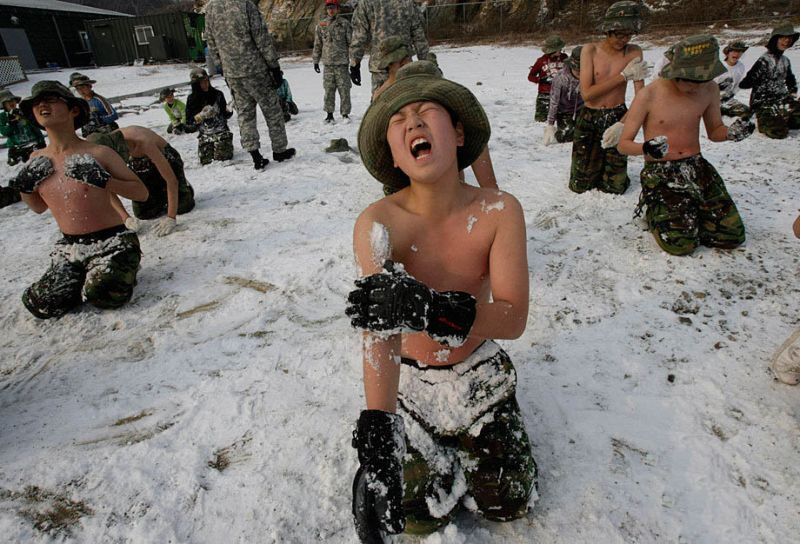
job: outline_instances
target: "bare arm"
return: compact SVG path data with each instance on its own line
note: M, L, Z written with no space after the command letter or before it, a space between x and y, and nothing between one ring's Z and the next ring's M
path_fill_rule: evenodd
M489 151L488 144L476 160L472 165L473 172L480 186L484 188L490 188L497 189L498 187L497 181L494 173L492 160Z
M109 193L109 197L112 208L118 213L123 222L127 220L130 216L119 198L116 194Z
M44 213L48 208L48 206L38 193L34 192L29 194L21 193L21 198L32 211L38 214Z
M646 120L649 109L651 92L646 88L642 92L636 95L625 117L624 128L619 142L617 146L617 150L624 155L643 155L643 144L634 142L634 139Z
M633 85L634 87L634 95L638 94L643 88L645 84L643 80L637 80L639 81L634 81Z
M177 215L178 201L179 197L178 188L178 180L171 166L159 147L153 144L149 144L144 147L143 151L156 167L162 178L166 181L167 187L167 215L175 220Z
M94 146L92 154L95 158L109 173L111 177L106 184L106 189L110 192L128 199L141 202L147 200L149 194L147 188L137 176L126 165L122 158L109 148L102 146Z
M717 85L713 85L711 90L706 91L712 95L710 103L703 115L703 119L708 137L711 141L718 142L726 141L728 134L728 127L723 123L720 108L720 94L713 88Z

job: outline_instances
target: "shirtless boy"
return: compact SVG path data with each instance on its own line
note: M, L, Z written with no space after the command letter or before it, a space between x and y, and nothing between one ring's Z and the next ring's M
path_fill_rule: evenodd
M483 108L468 89L442 78L434 64L421 60L399 69L396 83L384 91L365 113L359 132L359 146L365 166L379 182L404 188L372 204L359 216L354 229L354 252L363 277L349 297L347 312L356 328L365 329L363 359L366 410L361 413L354 436L360 464L354 484L353 509L357 532L362 542L379 542L379 532L427 534L446 524L465 493L470 495L479 515L498 522L524 517L536 484L536 466L515 395L516 373L508 356L492 339L519 338L526 325L529 290L524 216L519 202L509 193L462 184L457 173L477 159L489 139L490 127Z
M642 52L638 46L629 44L631 37L641 29L641 4L627 0L614 3L608 8L600 28L606 35L605 40L585 45L581 51L580 64L580 90L585 104L578 117L575 125L569 186L572 191L579 193L594 189L616 194L623 194L630 184L627 174L627 159L611 147L604 145L604 132L613 127L610 132L620 132L627 109L625 105L625 96L628 81L633 81L636 93L644 86L643 80L650 75L651 67L643 61Z
M87 101L75 97L65 86L55 81L40 81L33 86L31 96L21 101L22 114L48 133L49 143L45 149L34 151L30 160L11 183L22 193L22 199L37 214L49 209L63 235L52 252L50 267L42 277L25 291L22 298L23 303L34 316L41 318L59 317L85 300L100 308L118 308L129 300L134 287L141 254L136 234L126 229L111 202L111 194L134 200L144 200L149 196L146 187L125 165L121 158L109 149L81 140L74 132L90 118Z
M749 119L738 119L730 127L723 125L720 109L720 92L714 78L724 72L725 67L719 60L719 49L716 39L708 35L695 35L676 44L672 62L663 69L661 76L643 89L633 101L618 148L625 155L645 155L645 164L641 174L642 191L639 205L645 206L647 223L659 246L672 255L688 255L699 245L730 249L745 242L745 229L738 211L718 173L701 155L699 139L699 122L702 117L709 140L714 142L739 141L751 135L755 127ZM643 125L645 144L637 143L633 140Z
M195 204L193 187L186 180L182 159L179 153L160 136L152 130L138 126L128 126L107 134L90 135L90 141L110 147L120 155L134 173L143 181L149 192L149 197L145 202L133 202L133 212L136 219L154 219L166 214L156 225L153 230L158 236L169 235L177 226L177 215L187 213L193 209ZM138 221L130 217L118 199L111 199L128 228L138 230Z

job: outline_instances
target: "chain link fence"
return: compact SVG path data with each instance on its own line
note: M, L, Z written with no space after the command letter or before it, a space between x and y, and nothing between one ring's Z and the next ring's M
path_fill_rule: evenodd
M28 80L26 74L17 56L5 56L0 58L0 86L4 87L8 85Z

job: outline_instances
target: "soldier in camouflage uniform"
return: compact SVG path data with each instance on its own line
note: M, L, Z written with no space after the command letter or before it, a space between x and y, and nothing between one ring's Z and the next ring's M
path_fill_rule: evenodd
M209 48L209 55L217 66L221 66L236 106L242 147L252 155L255 169L262 170L270 162L260 154L260 142L256 120L256 104L260 108L267 122L274 160L283 161L295 156L295 148L289 148L285 129L283 113L276 90L281 84L283 77L272 38L260 12L252 0L210 0L205 9L205 31Z
M419 10L413 0L360 0L355 10L352 21L353 33L350 48L350 65L351 79L356 86L361 84L360 64L367 47L371 43L369 70L371 74L371 93L375 92L388 78L388 73L378 68L377 64L380 57L379 50L380 43L389 36L398 36L403 39L411 51L415 51L418 59L423 60L427 58L429 48Z
M205 70L200 68L195 68L190 72L191 92L187 100L186 113L187 125L192 132L198 130L198 152L200 163L204 165L209 164L214 160L223 161L232 159L233 153L232 134L227 125L227 120L233 115L227 108L227 102L222 92L212 86Z
M547 120L550 101L550 91L553 78L564 68L567 55L563 53L564 41L558 36L553 35L547 38L542 48L543 54L530 69L527 80L538 85L538 91L535 108L534 121L543 122Z
M352 85L348 71L348 57L352 31L350 23L346 18L339 16L339 0L326 0L325 6L327 14L326 18L318 23L316 27L312 58L315 72L320 73L319 62L323 65L324 110L327 114L324 122L334 122L333 113L335 106L335 94L338 90L340 98L340 113L344 119L348 119L351 109L350 90Z
M726 70L719 60L719 50L716 39L708 35L696 35L679 42L674 48L673 61L662 70L661 76L643 89L633 100L618 147L620 152L630 155L645 154L645 165L641 173L642 190L639 209L646 206L645 218L657 244L665 251L673 255L689 255L700 245L727 249L736 247L745 241L745 229L737 209L717 171L700 155L699 122L702 118L710 141L739 141L751 135L756 126L748 119L739 119L728 127L723 124L721 116L719 86L712 80ZM642 126L646 141L643 145L633 141Z
M750 97L750 107L757 117L759 131L769 138L778 139L786 138L790 130L800 129L800 103L795 96L798 90L797 80L792 71L790 62L784 53L795 44L800 34L788 23L774 29L769 39L766 52L757 60L740 84L742 89L752 89Z

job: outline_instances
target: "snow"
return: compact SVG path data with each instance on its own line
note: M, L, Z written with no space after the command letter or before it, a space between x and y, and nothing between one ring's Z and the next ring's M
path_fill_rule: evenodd
M80 542L355 542L349 496L358 458L350 445L353 426L363 405L361 335L350 328L343 306L356 275L350 238L356 216L383 192L357 160L346 162L323 151L333 137L356 141L358 124L323 124L321 80L307 59L282 62L301 113L286 128L297 158L255 172L235 133L234 161L199 167L195 135L166 136L167 117L157 104L122 116L120 125L146 125L162 133L183 156L198 204L168 237L155 237L148 221L140 234L144 254L133 301L118 312L85 307L58 320L38 321L19 303L22 290L44 272L57 231L50 215L37 216L18 204L0 210L4 275L0 316L0 532L8 541L47 542L61 537ZM669 257L631 217L639 196L640 157L629 161L633 187L625 195L575 194L566 189L571 146L541 144L543 124L532 123L536 88L525 80L529 66L540 53L533 47L478 46L435 49L445 74L474 90L492 122L491 150L500 188L517 196L526 213L531 290L528 328L519 340L499 342L517 366L517 395L540 470L540 498L525 519L497 525L463 512L448 527L422 541L429 544L632 542L791 542L800 531L799 390L774 381L767 368L772 353L798 326L798 242L790 232L800 198L798 132L779 142L756 133L742 142L713 144L703 138L704 156L718 169L743 216L749 241L734 252L700 249L691 257ZM185 80L189 68L161 67L142 81L133 67L91 70L98 92L108 97ZM368 82L352 90L356 122L369 102ZM649 62L660 58L667 43L645 50ZM753 46L742 59L749 67L764 49ZM262 147L269 151L266 125L259 119ZM796 47L788 54L797 71L800 55ZM0 156L3 180L12 173Z

